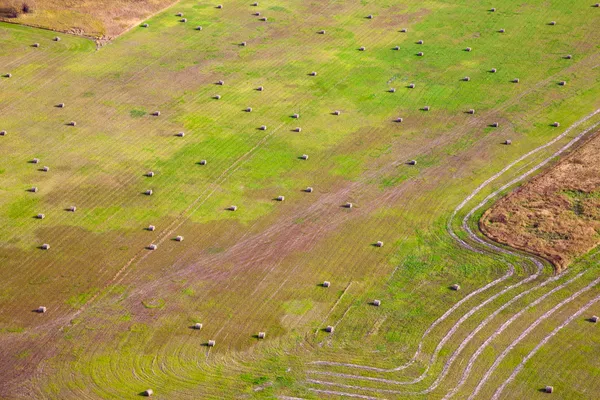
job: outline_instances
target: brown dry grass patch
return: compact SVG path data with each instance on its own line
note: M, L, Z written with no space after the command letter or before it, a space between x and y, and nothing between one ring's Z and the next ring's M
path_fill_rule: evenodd
M106 40L112 39L149 16L154 14L175 3L176 0L103 0L88 1L84 0L0 0L0 21L10 22Z
M480 229L489 237L501 243L539 255L551 261L559 271L565 268L577 257L588 252L600 242L600 134L595 136L556 165L499 201L491 208L485 212L479 223Z

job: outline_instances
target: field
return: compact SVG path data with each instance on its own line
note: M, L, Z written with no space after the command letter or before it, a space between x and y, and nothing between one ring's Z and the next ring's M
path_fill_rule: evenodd
M526 185L498 202L486 212L480 223L480 227L485 234L497 241L541 256L551 261L559 271L565 269L572 260L586 254L597 245L600 238L600 161L600 137L596 136L585 145L546 173L537 177Z
M590 399L600 390L599 327L587 319L600 313L597 251L581 256L559 275L550 262L489 242L477 231L478 221L493 201L519 185L595 132L600 124L600 9L581 1L423 1L419 2L270 0L258 3L233 0L217 4L184 0L97 50L91 40L57 33L0 22L0 132L0 246L0 399L134 399L151 387L156 399L293 398L537 399L546 385L555 387L553 398Z

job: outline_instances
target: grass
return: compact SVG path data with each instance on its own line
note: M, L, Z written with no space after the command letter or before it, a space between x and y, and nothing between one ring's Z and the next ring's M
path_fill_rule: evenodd
M598 108L597 38L592 11L565 1L523 3L502 0L493 14L464 0L399 3L394 1L305 3L299 0L279 0L260 10L270 23L256 22L247 4L226 3L223 10L187 1L149 19L149 28L135 28L96 52L92 42L65 34L60 42L51 42L54 33L8 24L0 24L0 65L14 76L1 82L2 136L0 190L0 270L7 278L0 283L0 343L11 349L1 363L0 382L34 382L45 398L135 399L142 390L154 387L157 398L272 398L278 396L323 398L308 381L313 360L330 360L390 367L409 361L428 325L464 296L505 273L504 259L516 265L516 274L500 286L517 283L532 268L514 256L479 255L458 247L445 228L454 208L480 183L523 154L558 135L547 121L560 121L564 128ZM466 395L503 347L550 307L591 279L594 262L584 257L572 265L572 274L590 268L588 275L529 312L478 361L481 367L459 394ZM493 310L553 274L547 267L542 277L496 299L464 323L442 349L429 377L413 389L426 388L458 345ZM546 291L532 292L476 336L431 398L439 398L458 381L468 358L502 322ZM438 326L424 343L424 357L391 379L409 379L420 375L440 339L464 313L489 296L483 292L459 308L456 314ZM581 303L574 303L538 330L506 361L485 392L490 395L527 351ZM527 368L510 388L522 397L538 397L537 385L556 380L555 370ZM573 371L557 387L566 398L597 387L597 360L589 359L582 369L589 385L579 383ZM472 205L555 150L557 145L521 163L468 203ZM562 334L546 347L561 356L580 345ZM42 174L26 162L36 156L52 170ZM556 370L576 370L577 356ZM44 316L29 312L42 303L50 309ZM165 236L154 253L143 248ZM177 23L176 11L184 11L188 24ZM360 381L372 389L398 387ZM34 248L47 241L53 246L47 253ZM326 325L336 325L335 335L319 331ZM41 191L34 195L23 191L35 183ZM203 330L189 330L190 322L202 322ZM267 332L266 341L253 338L259 330ZM329 290L316 286L325 280L333 282ZM203 346L210 338L218 341L214 349ZM380 308L367 304L375 298L383 300ZM349 200L356 206L351 211L340 207ZM169 240L178 234L186 238L182 244ZM460 283L461 291L448 291L451 283ZM560 19L554 28L544 25L549 19ZM387 244L381 249L370 245L379 239ZM47 214L42 222L31 217L39 212ZM386 396L371 390L357 391L367 395ZM573 61L559 58L563 53L574 54ZM498 119L501 129L485 128ZM155 191L151 197L140 194L149 187ZM19 358L28 349L37 357ZM43 44L38 50L27 46L35 41ZM499 145L509 136L514 146ZM589 330L589 340L598 339L596 331ZM345 385L357 381L330 378ZM74 203L77 213L63 212ZM41 361L44 373L33 374ZM160 109L160 118L146 114ZM285 203L271 200L285 194ZM474 117L462 112L475 107ZM237 212L223 210L235 203ZM76 128L63 125L76 119ZM65 101L63 110L51 106ZM152 223L157 232L143 230ZM415 167L403 163L416 158ZM155 170L153 179L142 175Z

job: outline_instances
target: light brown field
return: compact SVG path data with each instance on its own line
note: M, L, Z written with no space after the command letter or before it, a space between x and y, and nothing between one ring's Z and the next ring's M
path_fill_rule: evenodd
M0 0L0 20L10 22L53 30L105 40L109 40L114 38L142 20L175 3L175 0L98 0L94 1L78 0ZM23 11L24 6L30 6L28 12Z
M481 230L496 241L537 254L551 261L559 271L564 269L576 258L586 253L600 242L600 136L596 136L555 166L498 202L484 214L480 222Z

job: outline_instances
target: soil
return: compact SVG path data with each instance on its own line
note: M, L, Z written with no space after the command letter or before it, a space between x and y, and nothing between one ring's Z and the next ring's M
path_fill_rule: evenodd
M565 269L573 260L597 246L600 241L600 135L597 134L585 144L556 165L499 201L491 208L485 212L479 223L481 231L495 241L542 256L552 262L558 271Z

